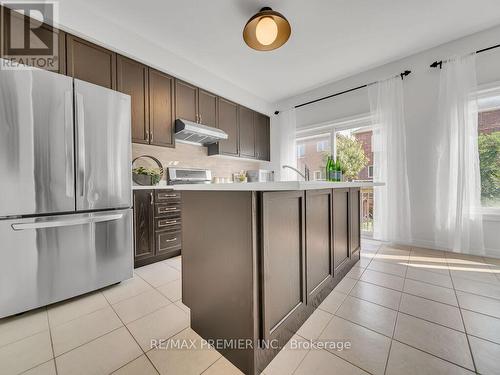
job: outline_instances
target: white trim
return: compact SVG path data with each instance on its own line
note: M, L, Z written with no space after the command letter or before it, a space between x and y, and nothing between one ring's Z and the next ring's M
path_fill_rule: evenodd
M296 133L297 136L304 133L311 133L311 135L317 134L320 132L327 132L333 130L344 130L349 129L355 127L363 127L372 125L371 116L370 114L360 114L362 115L351 116L343 118L333 121L329 121L321 123L309 125L303 127L297 128Z

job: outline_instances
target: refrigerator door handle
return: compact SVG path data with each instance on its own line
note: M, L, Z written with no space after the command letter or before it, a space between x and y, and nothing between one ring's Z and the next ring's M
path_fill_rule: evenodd
M65 162L66 186L66 196L70 197L74 197L74 156L73 133L73 98L72 91L66 91L65 94L64 126L65 144L65 154L66 158Z
M97 216L83 217L68 219L59 219L36 222L22 223L15 223L11 225L13 230L17 231L33 229L53 228L58 227L73 226L78 225L95 223L118 220L124 216L123 213L112 213L114 214L101 215Z
M78 193L80 197L83 197L85 193L85 127L83 95L75 92L76 100L76 118L77 140L77 148L78 158L77 162L78 168Z

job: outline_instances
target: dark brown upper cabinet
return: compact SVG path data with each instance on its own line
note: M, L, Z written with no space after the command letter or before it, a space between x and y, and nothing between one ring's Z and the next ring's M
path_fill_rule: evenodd
M255 113L254 124L255 122L255 157L260 160L264 160L269 161L270 159L270 121L269 117L259 113Z
M198 95L198 122L208 126L217 127L217 115L218 105L217 96L199 88Z
M197 87L182 81L175 79L175 117L177 118L186 120L194 122L198 122L198 89Z
M214 153L236 156L239 156L239 142L238 109L238 105L220 97L218 100L218 128L222 130L228 134L228 140L219 141L216 145L218 150ZM211 153L209 148L209 155Z
M44 47L38 51L32 46L26 46L24 38L24 24L29 23L30 32L34 34L42 44L52 49L48 51L51 54L45 59L37 59L40 63L34 65L39 68L62 74L66 74L66 51L65 32L57 29L45 23L40 24L39 22L23 15L8 8L0 6L0 10L2 14L0 21L0 30L3 39L2 48L0 51L0 57L8 57L12 55L9 52L9 45L12 43L16 45L24 45L27 49L18 51L24 56L43 56L48 50ZM30 59L23 58L22 62L27 65L33 66L33 61Z
M240 156L244 157L253 158L255 157L255 140L254 111L251 110L245 107L239 106L239 138Z
M74 36L68 34L66 38L67 66L67 75L104 87L111 89L116 89L116 53Z
M131 96L131 110L132 142L139 143L149 143L149 90L148 67L135 61L119 55L117 58L117 90Z
M149 68L149 104L150 112L149 116L150 122L150 143L154 145L172 147L175 145L174 130L174 105L173 101L174 95L174 78L161 72Z

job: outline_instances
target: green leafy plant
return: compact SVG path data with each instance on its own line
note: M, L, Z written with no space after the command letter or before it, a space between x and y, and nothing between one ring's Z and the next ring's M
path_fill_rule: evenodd
M478 138L478 144L480 163L481 184L482 192L481 191L482 204L486 206L494 206L500 204L500 131L497 131L490 134L480 134Z
M348 180L352 180L358 177L359 172L368 165L369 160L364 153L363 146L361 142L354 138L344 136L339 134L337 137L337 157L340 163L343 175Z
M139 175L143 175L150 176L151 178L151 184L154 185L158 184L162 176L161 170L158 168L153 168L137 167L132 170L133 173Z

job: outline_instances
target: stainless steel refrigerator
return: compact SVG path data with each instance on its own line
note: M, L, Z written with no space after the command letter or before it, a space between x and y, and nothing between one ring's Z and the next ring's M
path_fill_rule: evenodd
M130 96L69 77L44 71L20 67L14 70L0 70L0 318L73 297L132 277L133 272L131 175Z

